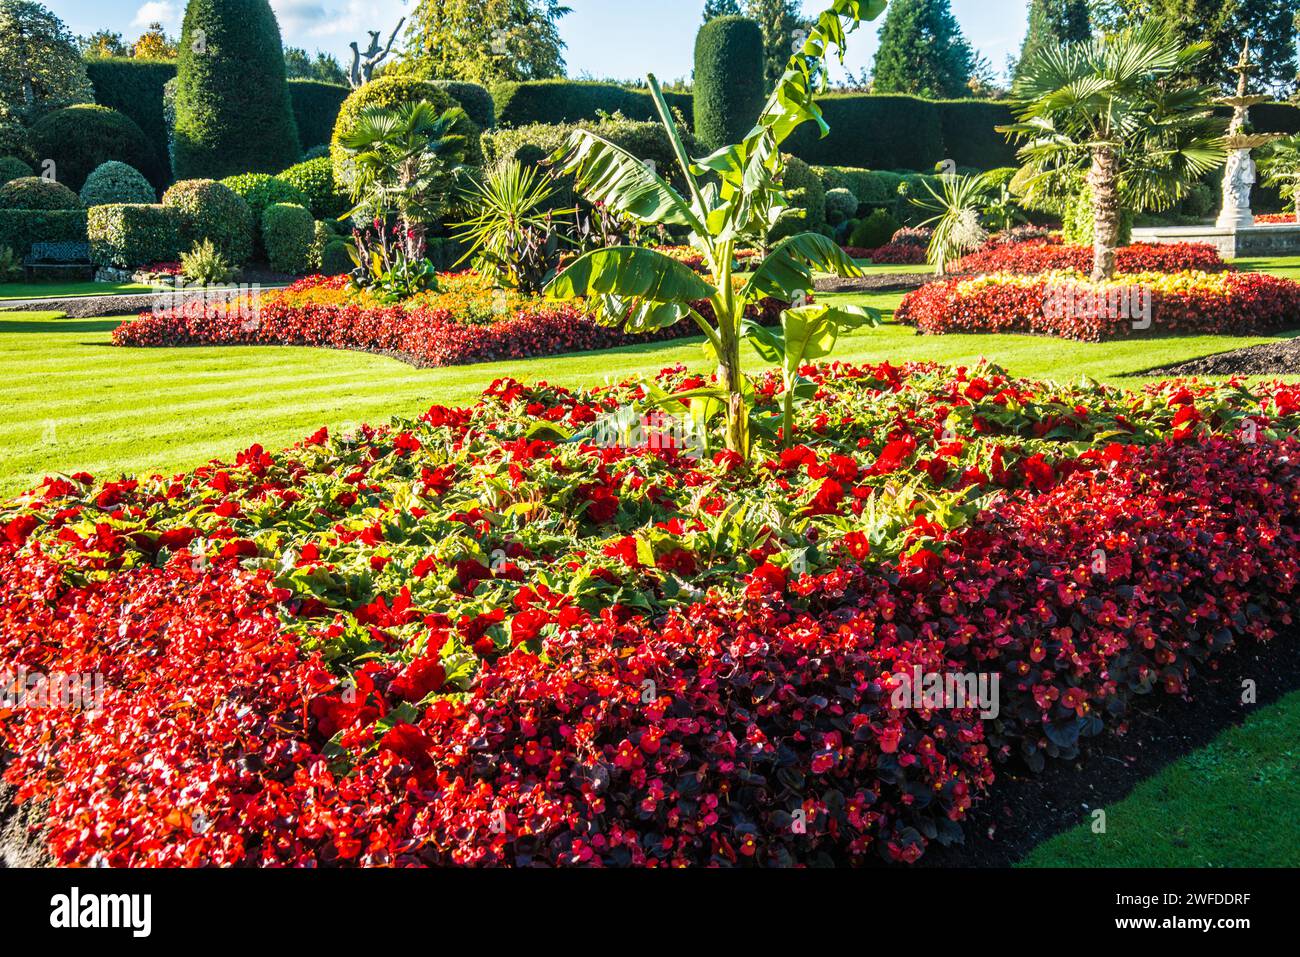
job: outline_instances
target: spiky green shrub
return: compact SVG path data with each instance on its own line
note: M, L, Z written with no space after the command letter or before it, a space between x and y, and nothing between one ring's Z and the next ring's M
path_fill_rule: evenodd
M190 0L182 28L175 104L174 171L179 178L218 178L249 171L270 173L284 169L302 156L285 71L279 26L267 0Z

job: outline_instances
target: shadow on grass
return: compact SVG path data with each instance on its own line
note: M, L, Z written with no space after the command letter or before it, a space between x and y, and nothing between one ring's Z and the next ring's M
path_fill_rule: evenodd
M90 319L7 320L0 313L0 334L13 333L81 333L110 332L123 322L122 318Z

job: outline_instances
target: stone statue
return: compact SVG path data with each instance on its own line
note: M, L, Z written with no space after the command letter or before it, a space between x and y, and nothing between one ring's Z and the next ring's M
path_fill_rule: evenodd
M367 50L363 55L355 41L350 44L353 56L349 77L351 88L356 88L371 80L375 69L390 53L397 35L406 20L404 16L391 34L386 46L381 47L379 41L380 31L368 31L371 40Z
M1229 156L1227 172L1225 179L1225 205L1235 209L1250 209L1252 189L1257 180L1256 165L1249 150L1236 150Z

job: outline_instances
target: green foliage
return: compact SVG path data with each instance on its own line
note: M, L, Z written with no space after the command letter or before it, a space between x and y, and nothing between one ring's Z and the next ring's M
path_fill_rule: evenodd
M520 127L536 124L568 124L599 120L606 115L619 114L632 121L657 122L657 114L653 99L648 91L610 83L557 79L535 81L498 83L491 88L498 124L502 127ZM667 93L665 97L672 108L689 119L693 114L693 98L691 94Z
M516 159L507 159L489 169L481 182L475 182L466 203L475 214L459 225L457 239L469 245L464 260L473 258L475 267L492 281L502 283L529 295L537 295L554 276L559 262L559 241L554 226L554 215L547 207L555 188L533 168L524 166Z
M94 94L74 38L60 19L42 4L20 0L0 0L0 105L16 119L26 124L31 124L50 111L74 104L91 102Z
M452 80L431 80L432 84L450 95L461 107L481 131L489 130L497 126L496 109L492 94L485 86L475 83Z
M277 178L295 189L305 198L307 206L315 217L323 219L337 219L347 212L350 206L346 196L336 188L332 162L327 155L299 163L279 174Z
M984 176L945 175L940 178L940 188L928 188L929 198L923 202L923 207L935 211L936 215L922 224L934 227L927 258L940 276L946 273L953 262L981 247L988 237L981 223L981 208L988 199L990 181Z
M565 66L557 21L569 11L556 0L419 0L408 28L408 43L399 70L416 73L425 79L465 80L486 84L504 80L526 80L564 76Z
M356 89L347 97L339 111L331 139L331 155L336 183L340 189L350 191L353 177L348 151L342 145L344 140L355 132L365 111L374 108L390 108L422 102L429 102L439 114L460 105L449 92L433 83L415 77L396 74L386 74ZM483 159L479 127L467 118L462 123L458 133L467 139L466 161L471 165L480 165Z
M340 238L326 243L321 248L318 267L322 275L331 276L341 275L351 272L354 266L348 243Z
M163 188L171 179L171 166L168 149L169 132L164 111L163 86L176 76L176 61L153 61L111 58L86 61L86 68L94 90L94 102L115 110L133 120L143 132L150 144L152 153L149 164L138 167L156 188Z
M575 179L575 189L587 199L641 226L681 229L704 260L708 281L671 257L644 247L606 247L584 254L552 282L547 292L556 299L590 298L598 320L636 332L651 331L690 318L706 336L708 353L718 362L717 385L654 400L706 433L710 418L725 415L726 448L748 458L758 433L774 434L773 422L753 415L753 398L741 371L741 343L753 333L745 323L747 309L764 298L779 297L789 301L813 287L813 271L857 276L859 269L832 240L809 230L779 242L738 288L733 281L737 247L761 247L787 213L793 181L780 146L799 125L811 121L826 128L814 94L824 87L824 58L833 46L842 53L848 31L884 12L884 0L836 0L818 18L801 50L790 58L781 80L745 140L692 161L654 76L647 79L687 188L685 196L639 159L589 131L577 130L553 161ZM812 206L807 216L825 217L825 194L820 179L803 163L809 187L803 198ZM795 309L783 316L783 324L817 321ZM707 295L713 316L707 320L693 305ZM787 381L787 422L795 384ZM820 318L837 323L827 310Z
M707 23L719 17L743 15L739 0L706 0L703 13L703 21Z
M684 186L684 178L677 166L671 139L661 124L628 120L620 115L596 122L583 124L583 128L608 141L641 160L652 162L658 171L673 182ZM579 127L573 124L533 124L517 128L501 128L483 136L483 146L489 165L515 158L525 165L536 166L558 151ZM556 204L564 206L573 205L572 176L561 176L555 198ZM688 151L694 156L703 150L691 135L683 132L682 137Z
M301 145L305 149L315 146L328 144L341 106L349 94L348 87L329 82L307 79L291 79L288 84L293 113Z
M298 160L302 153L287 84L278 24L267 0L189 0L182 29L175 106L173 170L179 178L219 177L245 172L276 172Z
M1027 33L1021 49L1016 71L1018 76L1020 64L1033 61L1043 49L1058 47L1064 44L1082 42L1091 38L1092 28L1088 0L1031 0L1029 12Z
M348 75L334 55L318 51L313 59L303 48L284 47L284 55L286 75L289 80L307 80L345 88L348 83Z
M65 210L81 208L81 203L76 193L63 184L39 177L28 176L11 180L0 188L0 209Z
M825 210L827 223L833 226L837 226L856 216L860 203L858 197L849 189L842 187L826 189L826 203ZM823 184L826 182L823 176Z
M1016 149L997 128L1012 122L1013 116L1010 106L1004 102L966 99L951 101L939 101L934 104L939 112L944 159L951 160L959 168L969 168L982 171L1014 165L1016 161Z
M91 249L91 260L98 265L122 268L132 268L153 263L176 260L181 247L176 210L159 205L131 204L111 204L92 207L88 212L87 231Z
M26 128L7 112L4 104L0 103L0 156L13 157L29 164L35 163L35 158L31 151L29 134Z
M0 245L0 284L16 281L23 277L23 256L16 252L14 248L8 245Z
M1091 191L1085 187L1063 205L1062 232L1065 242L1078 245L1093 246L1095 237L1095 211L1093 205ZM1119 236L1118 243L1121 247L1131 242L1135 216L1131 210L1123 210L1120 217Z
M188 252L182 253L180 258L181 274L188 283L206 286L227 283L233 278L235 271L219 249L211 240L206 239L192 246Z
M745 14L759 24L764 41L763 66L764 95L776 87L781 80L791 56L798 45L797 40L802 35L806 35L808 24L802 16L802 5L800 0L747 0Z
M110 204L154 204L157 200L157 196L147 179L138 171L127 164L115 161L108 161L95 168L87 178L80 194L81 204L87 207Z
M742 17L720 17L707 22L699 31L695 47L694 127L696 135L705 148L711 150L739 140L751 129L764 103L766 88L762 67L764 35L756 22Z
M229 261L238 266L249 259L253 250L253 218L247 202L228 187L211 180L182 180L168 189L162 199L163 205L176 210L179 216L179 228L182 247L188 248L205 239L211 239Z
M855 167L871 169L930 169L947 156L939 107L933 102L909 96L875 96L856 94L832 94L817 101L831 130L825 138L819 137L816 128L807 127L792 135L787 146L789 152L814 165Z
M255 233L261 235L264 211L272 205L284 203L310 207L310 199L290 182L280 177L262 173L247 173L225 178L219 182L243 199L252 215L252 227Z
M315 223L310 212L304 206L285 203L278 203L268 206L262 216L262 240L269 264L275 271L295 275L306 274L312 267L312 251L315 238Z
M31 128L31 148L43 159L54 160L58 180L76 191L80 189L92 170L110 160L118 160L139 169L154 162L153 149L140 127L128 117L104 106L83 104L68 107L48 113Z
M23 160L10 156L0 157L0 187L14 179L33 177L35 171Z
M889 212L878 208L863 218L851 233L848 245L855 247L869 249L874 249L888 244L900 227L900 223Z
M818 231L827 224L826 215L826 189L821 177L806 163L796 157L787 155L783 157L785 165L782 181L790 213L781 218L769 234L769 242L773 243L805 231Z
M950 0L892 0L889 5L873 70L874 89L880 93L904 93L936 98L955 98L968 94L976 57L951 10Z
M87 211L83 209L45 210L11 209L0 208L0 234L20 255L25 256L34 242L83 242L87 240Z

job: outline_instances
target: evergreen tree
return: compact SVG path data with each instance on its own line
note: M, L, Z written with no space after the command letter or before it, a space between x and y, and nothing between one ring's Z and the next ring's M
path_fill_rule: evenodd
M470 81L486 84L497 82L561 77L565 76L564 45L556 23L571 11L557 0L419 0L407 32L408 46L401 63L401 72L425 79Z
M948 0L894 0L889 5L873 70L873 90L878 93L907 93L933 98L956 98L970 94L969 85L977 59L974 50L962 34Z
M763 33L765 53L764 73L766 89L770 91L776 87L784 73L791 56L795 52L796 40L805 34L810 23L803 18L799 0L748 0L747 17L759 23Z
M1244 39L1250 38L1253 59L1259 66L1253 80L1265 88L1283 94L1293 86L1297 71L1297 41L1296 0L1100 0L1095 11L1096 19L1105 30L1113 30L1155 19L1163 22L1175 37L1183 42L1206 41L1211 44L1210 54L1197 67L1196 79L1228 88L1235 86L1236 76L1229 70L1237 62Z
M1 111L29 125L48 112L73 104L93 102L93 89L75 39L61 20L42 4L20 0L0 0L0 103Z
M174 171L178 179L217 178L248 172L278 173L301 158L299 138L291 106L278 23L267 0L190 0L183 23L177 70L174 139Z
M703 18L705 23L724 16L741 16L742 12L739 0L706 0L703 13Z
M1038 54L1041 49L1085 41L1091 36L1092 29L1088 0L1032 0L1029 12L1028 31L1021 50L1019 63L1023 64Z

